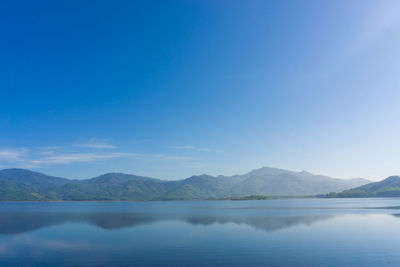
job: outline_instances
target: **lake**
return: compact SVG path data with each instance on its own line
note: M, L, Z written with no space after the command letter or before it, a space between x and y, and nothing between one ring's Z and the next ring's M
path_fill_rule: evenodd
M400 199L391 198L371 199L291 199L256 201L226 201L116 202L0 202L0 266L202 266L400 266Z

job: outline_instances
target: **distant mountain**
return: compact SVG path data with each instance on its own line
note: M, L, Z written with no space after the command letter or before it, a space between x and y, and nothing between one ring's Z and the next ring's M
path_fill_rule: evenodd
M356 179L342 180L320 175L314 175L305 171L297 172L273 168L264 167L242 175L226 176L211 176L207 175L193 176L186 179L174 181L165 181L152 178L120 173L110 173L89 179L81 180L71 180L63 178L48 176L43 174L22 169L8 169L0 171L0 200L187 200L235 197L254 195L285 196L300 196L322 194L334 191L338 192L350 188L368 183L370 181L363 179Z
M338 193L329 193L320 197L329 197L333 198L335 197L339 198L356 197L400 197L400 176L391 176L381 181L369 183L355 188Z

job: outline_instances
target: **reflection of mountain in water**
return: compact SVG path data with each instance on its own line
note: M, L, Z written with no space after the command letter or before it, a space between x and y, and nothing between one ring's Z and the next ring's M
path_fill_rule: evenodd
M0 234L13 234L30 231L45 227L68 223L87 223L105 229L115 229L134 226L141 224L149 223L156 220L153 216L147 215L124 213L69 213L47 212L9 212L0 214Z
M305 216L261 216L239 217L194 217L186 218L186 221L192 224L208 225L216 223L224 224L227 223L232 223L242 225L248 225L256 229L263 230L269 232L278 230L294 226L301 225L310 225L318 221L326 220L330 219L334 217L334 215L309 215Z
M206 226L217 223L221 224L230 223L248 225L256 229L264 230L268 232L298 225L309 225L318 221L330 219L334 215L319 215L297 216L191 216L167 214L122 213L111 212L95 213L71 213L49 212L4 212L0 214L0 234L14 234L31 231L45 227L68 223L87 223L101 228L110 230L136 226L149 223L163 221L184 221L196 225L202 225Z

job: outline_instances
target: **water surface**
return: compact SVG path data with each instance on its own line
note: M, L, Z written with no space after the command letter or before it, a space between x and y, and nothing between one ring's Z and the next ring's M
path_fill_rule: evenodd
M0 202L0 266L124 266L128 265L143 266L266 266L365 266L400 265L400 199L297 199L254 201L155 202Z

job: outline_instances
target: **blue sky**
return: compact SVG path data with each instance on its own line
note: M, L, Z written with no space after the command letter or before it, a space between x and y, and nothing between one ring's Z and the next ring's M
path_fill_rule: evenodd
M23 167L54 175L76 178L85 178L113 171L171 179L185 178L194 174L234 174L265 166L308 171L341 178L358 177L377 179L400 173L400 1L107 1L69 1L3 1L0 6L0 168Z

